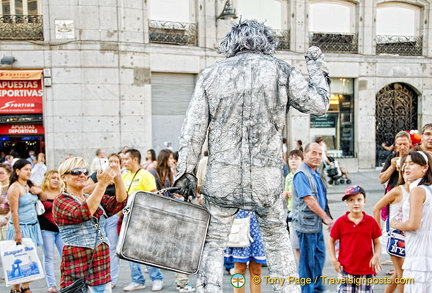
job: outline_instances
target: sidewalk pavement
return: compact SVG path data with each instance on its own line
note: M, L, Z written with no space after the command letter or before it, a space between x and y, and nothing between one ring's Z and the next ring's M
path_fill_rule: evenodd
M365 212L370 215L372 214L372 207L383 194L384 190L383 186L378 181L379 170L369 170L350 174L352 185L359 185L364 188L367 193L367 199L365 208ZM340 200L348 184L329 186L328 193L329 205L333 218L336 219L344 214L347 210L346 204ZM120 261L120 274L116 286L113 290L113 293L118 293L123 292L123 288L131 282L129 264L125 261ZM162 270L164 275L164 283L163 292L176 293L175 273L170 271ZM30 283L30 287L34 293L47 293L47 287L44 279ZM330 278L338 277L328 257L326 259L323 275ZM230 284L230 276L225 272L224 279L224 292L232 292L233 288ZM135 292L151 292L151 281L148 274L144 274L146 279L146 288L142 290L138 290ZM379 278L389 277L385 274L392 266L383 266L383 270L376 276ZM266 284L264 278L262 278L263 282L262 288L262 292L273 292L270 284ZM336 292L336 285L330 284L326 286L328 293ZM375 287L375 292L384 292L384 285L377 284ZM196 275L190 275L190 282L195 288ZM55 267L59 268L60 264L60 260L58 255L55 256ZM268 276L268 268L264 266L261 277ZM389 259L388 255L382 255L381 262ZM59 280L60 270L56 269L56 279ZM329 234L326 229L324 233L326 242ZM4 289L0 289L0 292L9 292ZM42 256L42 252L39 247L39 255ZM247 287L245 292L250 292ZM248 282L245 286L248 287Z

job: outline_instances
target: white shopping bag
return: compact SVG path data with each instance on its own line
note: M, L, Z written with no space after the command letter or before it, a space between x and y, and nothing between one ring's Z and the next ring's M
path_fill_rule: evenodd
M3 267L6 284L7 286L32 281L39 279L44 278L44 272L41 263L37 254L36 248L33 242L30 238L22 238L22 244L16 246L16 242L13 240L0 241L0 245L1 259Z

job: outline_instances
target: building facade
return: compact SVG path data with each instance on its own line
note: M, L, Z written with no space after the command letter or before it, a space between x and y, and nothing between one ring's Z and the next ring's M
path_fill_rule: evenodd
M1 150L7 153L13 149L23 157L29 149L46 152L48 168L55 168L70 153L91 160L97 148L104 148L107 153L117 152L125 145L144 151L151 148L158 150L168 147L177 150L181 126L197 76L205 67L225 58L217 53L218 41L228 32L231 21L218 18L224 9L225 0L148 0L144 1L94 0L7 0L2 2L0 21L0 124ZM275 56L288 62L307 75L304 54L309 45L319 45L325 53L332 80L331 108L327 115L318 117L302 114L293 109L289 112L285 131L289 148L294 148L296 140L301 139L304 144L314 140L316 136L323 136L331 154L348 170L370 169L380 165L385 155L380 143L391 144L393 135L400 130L419 129L424 124L432 121L432 58L431 2L423 0L389 1L385 0L233 0L229 3L243 19L258 19L275 29L280 42Z

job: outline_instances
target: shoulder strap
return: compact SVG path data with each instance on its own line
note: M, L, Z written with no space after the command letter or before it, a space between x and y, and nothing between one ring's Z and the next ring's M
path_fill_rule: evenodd
M386 230L389 234L390 230L390 223L389 225L390 217L390 209L391 207L389 203L388 205L388 215L386 221L385 219L386 225Z
M429 191L432 196L432 187L429 185L422 184L422 186L425 186ZM427 194L426 195L427 197Z
M428 189L431 194L432 194L432 187L429 185L424 185L423 183L423 187L424 186Z
M134 180L137 174L140 172L141 168L140 167L134 175L132 179L128 188L127 193L129 196L129 192L133 183Z
M90 273L90 270L93 264L93 261L96 249L97 241L97 239L100 233L100 230L99 219L93 216L92 219L93 222L96 228L96 233L95 242L91 258L90 259L88 266L88 269L86 275L85 274L84 279L85 281L88 277Z

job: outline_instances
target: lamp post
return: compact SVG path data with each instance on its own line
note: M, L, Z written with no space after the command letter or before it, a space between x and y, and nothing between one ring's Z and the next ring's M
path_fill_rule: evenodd
M235 11L232 7L230 0L227 0L225 3L223 10L220 15L216 18L216 22L217 24L217 20L221 19L224 20L229 20L238 18Z
M13 64L16 60L15 57L11 56L5 56L1 58L0 63L1 64L5 64L9 65Z

